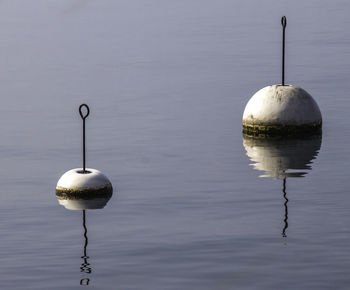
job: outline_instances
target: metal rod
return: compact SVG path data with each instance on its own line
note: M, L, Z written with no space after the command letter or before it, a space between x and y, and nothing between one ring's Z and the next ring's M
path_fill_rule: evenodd
M285 31L287 23L287 20L285 16L283 16L281 20L281 22L283 29L283 33L282 50L282 84L284 87L285 83Z
M85 120L88 116L90 112L88 105L84 104L81 104L79 107L79 113L83 121L83 173L86 173L86 145L85 138L86 140L85 127ZM85 116L82 110L84 106L86 109L86 111Z

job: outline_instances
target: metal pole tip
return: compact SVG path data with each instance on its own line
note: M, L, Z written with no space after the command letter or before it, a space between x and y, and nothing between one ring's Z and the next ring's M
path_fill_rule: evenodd
M284 29L286 27L287 23L286 15L285 17L284 15L281 19L281 23Z
M85 104L81 104L79 107L79 113L81 117L83 120L88 117L89 113L90 113L89 106ZM87 109L86 110L85 114L84 115L83 108Z

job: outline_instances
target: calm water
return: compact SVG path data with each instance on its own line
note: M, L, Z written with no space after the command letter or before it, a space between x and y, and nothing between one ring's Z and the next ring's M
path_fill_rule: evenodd
M350 154L349 150L350 35L349 0L324 1L316 0L304 1L154 0L99 0L1 0L0 5L0 135L0 178L1 182L0 207L0 289L154 289L166 290L189 289L348 289L350 280L350 200L348 187ZM301 86L315 97L323 114L324 126L322 138L281 142L257 142L241 137L241 119L245 104L256 91L267 85L280 82L281 19L282 14L288 18L287 33L286 82ZM103 210L86 210L86 239L82 211L67 210L56 201L55 185L64 171L81 166L81 122L77 109L83 101L90 105L91 113L87 120L87 166L102 170L111 180L116 191Z

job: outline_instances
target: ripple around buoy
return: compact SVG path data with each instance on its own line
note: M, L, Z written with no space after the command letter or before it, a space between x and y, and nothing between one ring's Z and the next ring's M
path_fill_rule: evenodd
M111 183L107 177L102 173L95 169L90 168L86 168L85 172L80 168L75 168L77 169L72 169L63 174L59 180L56 186L56 197L59 199L82 199L89 200L87 199L106 198L110 198L113 193L113 188Z
M322 118L320 110L317 104L310 94L301 88L293 85L271 85L261 89L251 97L244 110L242 123L243 127L243 132L248 135L260 135L264 136L275 135L307 135L320 134L322 127Z

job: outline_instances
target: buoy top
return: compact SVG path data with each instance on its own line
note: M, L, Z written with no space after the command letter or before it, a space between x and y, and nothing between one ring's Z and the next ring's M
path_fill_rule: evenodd
M287 126L289 125L296 126L311 124L322 124L322 118L320 110L317 104L314 100L311 95L301 88L293 85L271 85L263 88L253 95L246 106L243 115L243 125Z
M98 170L90 168L86 168L86 172L84 174L82 168L76 168L68 171L62 175L58 182L56 188L82 189L97 188L104 187L111 184L108 178L102 173Z

